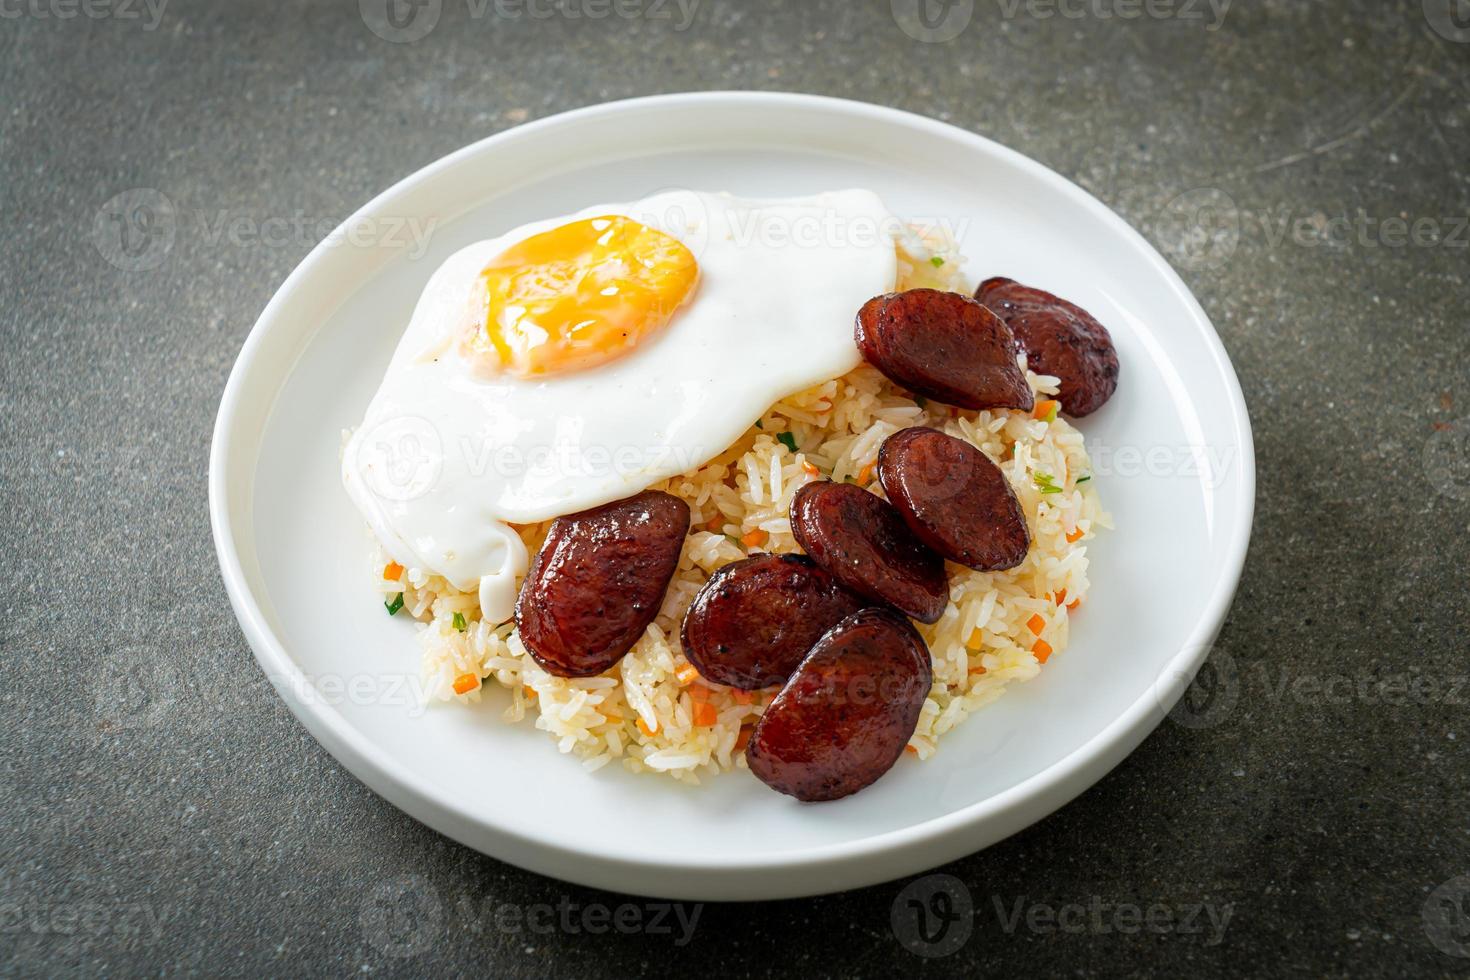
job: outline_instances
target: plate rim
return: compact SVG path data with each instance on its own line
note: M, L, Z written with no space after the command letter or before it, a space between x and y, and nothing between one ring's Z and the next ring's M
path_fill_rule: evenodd
M208 487L211 528L220 569L235 615L258 663L268 678L284 678L293 683L274 686L293 714L332 755L369 788L416 819L474 849L531 870L614 890L666 897L771 898L818 894L888 880L980 850L1051 814L1104 777L1158 726L1188 684L1147 691L1078 748L999 794L912 825L852 841L792 852L648 859L523 833L495 823L494 814L468 810L390 757L331 705L293 695L306 676L268 624L259 600L251 592L229 513L243 496L247 510L253 503L253 479L243 489L229 487L229 467L237 426L254 389L250 381L277 316L322 264L336 232L313 248L276 291L251 328L228 376L212 432ZM343 230L468 157L595 116L701 105L778 104L917 129L966 143L1028 171L1132 241L1187 311L1229 396L1229 418L1240 445L1236 528L1202 613L1185 642L1159 675L1191 679L1204 661L1228 613L1241 578L1253 526L1256 483L1254 436L1239 379L1212 321L1175 270L1140 232L1092 194L1038 161L979 134L917 113L861 101L801 93L722 90L655 95L595 104L563 112L485 137L435 160L392 184L342 222ZM816 881L807 872L871 860L868 870ZM923 858L906 872L876 858L911 855ZM999 833L963 834L984 824L999 828ZM500 839L493 852L474 832ZM682 881L693 872L720 880ZM789 872L781 879L760 880L776 871Z

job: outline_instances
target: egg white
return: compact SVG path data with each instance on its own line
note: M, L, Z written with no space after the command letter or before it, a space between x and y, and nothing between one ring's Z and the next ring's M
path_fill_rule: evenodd
M897 221L869 190L849 190L800 199L760 201L686 191L664 193L629 204L595 206L573 215L532 223L458 251L433 274L362 423L345 446L341 469L346 489L392 559L442 576L461 590L479 589L483 616L496 623L511 618L517 581L527 571L527 550L508 523L535 523L627 497L663 480L693 469L722 452L781 398L852 370L861 361L853 337L854 314L865 301L895 286ZM586 370L531 380L486 373L460 354L460 339L479 324L478 274L490 260L518 241L577 219L623 214L677 238L694 252L701 268L698 288L666 328L614 361Z

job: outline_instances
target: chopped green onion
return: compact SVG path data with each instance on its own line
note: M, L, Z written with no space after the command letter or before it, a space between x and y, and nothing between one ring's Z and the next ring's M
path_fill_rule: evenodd
M460 612L454 612L452 619L452 625L454 629L460 632L465 632L467 629L467 622L465 616Z
M732 535L726 534L725 537L734 546L743 550L744 546L742 542L739 539Z
M1075 482L1080 485L1081 484L1089 481L1092 479L1092 475L1086 475L1078 478Z
M763 422L759 419L755 424L755 428L763 430Z
M1063 492L1063 488L1056 485L1053 477L1049 474L1037 472L1034 476L1034 483L1038 490L1043 494L1055 494Z
M920 395L915 394L913 397L914 402L922 409L927 408L927 399Z
M945 263L945 259L939 256L935 256L930 259L931 264L936 268L942 267Z
M1058 416L1058 403L1053 400L1050 408L1047 414L1043 418L1043 422L1052 423L1056 421Z
M384 603L385 608L390 616L396 615L404 606L404 595L400 592L390 601Z
M781 433L777 437L778 441L782 443L787 449L793 453L797 451L797 442L795 437L790 431Z

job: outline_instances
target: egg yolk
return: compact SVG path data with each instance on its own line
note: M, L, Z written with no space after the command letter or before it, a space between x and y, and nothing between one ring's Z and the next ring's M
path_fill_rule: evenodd
M543 376L597 366L631 351L638 343L662 330L695 289L700 271L693 255L679 240L624 216L603 216L573 222L523 240L499 255L481 273L484 289L484 320L470 344L472 350L496 369L522 377Z

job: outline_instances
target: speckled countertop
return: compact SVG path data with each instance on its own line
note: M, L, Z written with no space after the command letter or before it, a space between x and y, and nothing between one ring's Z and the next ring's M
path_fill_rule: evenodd
M1470 228L1470 11L1462 0L968 0L932 1L924 29L914 1L562 0L561 4L422 0L385 28L384 1L19 0L0 4L0 506L0 705L0 974L33 976L96 973L491 975L516 976L831 974L1463 975L1470 970L1470 601ZM883 102L938 117L1004 142L1081 182L1172 257L1224 336L1249 402L1259 455L1259 508L1249 562L1210 676L1236 700L1206 725L1164 724L1129 760L1068 808L1000 845L941 870L973 911L968 934L914 954L904 944L905 882L803 902L673 909L662 932L643 901L565 885L486 859L419 826L358 783L311 739L261 677L229 610L209 539L205 479L211 424L229 367L258 311L315 241L318 221L340 218L407 173L476 138L568 108L634 95L702 88L787 89ZM122 238L116 201L127 192L162 195L185 217L165 248L147 228ZM644 926L592 934L585 913L627 906ZM220 217L274 233L217 235Z

